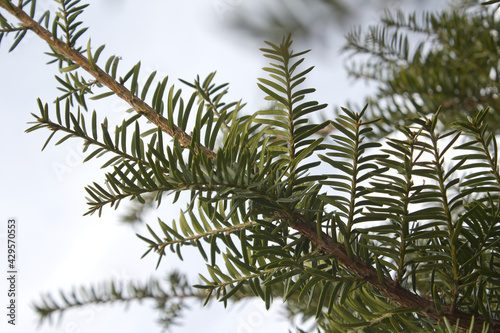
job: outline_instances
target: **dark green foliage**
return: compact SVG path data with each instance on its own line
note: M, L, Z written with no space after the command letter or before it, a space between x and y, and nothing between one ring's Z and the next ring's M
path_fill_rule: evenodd
M437 13L411 14L387 12L379 25L373 26L367 31L353 30L348 36L347 51L359 54L370 56L369 60L361 62L351 61L349 69L352 76L377 81L378 91L375 96L368 99L370 117L382 117L383 121L378 126L382 133L392 132L394 124L403 125L408 124L418 114L433 114L440 106L443 114L442 121L449 125L454 121L490 106L490 122L500 124L498 90L498 33L500 22L494 10L490 7L468 6L464 9Z
M140 62L120 77L118 56L111 56L100 70L99 56L104 49L103 45L92 52L89 41L86 48L76 46L83 32L75 20L85 7L77 1L62 1L53 23L53 35L62 37L69 48L76 49L87 61L77 63L54 45L50 54L64 77L55 77L63 94L56 100L54 113L39 100L39 112L28 132L45 128L51 132L43 148L57 135L62 134L56 145L74 137L83 139L86 161L106 155L104 181L87 186L89 213L101 212L106 205L116 207L126 198L143 205L160 205L163 199L175 202L186 192L187 205L176 220L147 223L147 234L137 235L148 247L144 255L154 252L158 255L157 270L163 257L171 252L183 259L182 252L186 246L196 247L207 266L193 290L180 277L171 281L172 293L165 292L156 282L146 286L131 286L127 296L113 283L101 289L83 290L84 297L62 294L63 306L47 295L36 307L43 320L74 306L154 297L167 325L177 317L186 297L229 302L257 296L269 308L276 297L286 301L291 317L315 318L315 327L324 332L362 331L367 332L454 332L456 327L478 331L498 328L500 318L499 269L500 174L495 129L487 126L487 119L496 119L494 92L489 95L491 67L498 62L497 52L458 62L450 54L464 48L457 33L480 39L467 50L476 54L479 47L493 47L489 34L472 30L481 23L493 28L497 22L489 11L428 15L422 24L413 17L386 17L385 24L397 30L372 30L369 46L357 44L359 35L351 35L351 47L376 54L378 61L361 72L384 83L377 101L356 113L344 107L336 118L318 124L313 121L326 106L308 98L314 89L303 86L312 67L302 68L307 51L294 53L290 36L260 49L270 61L258 83L270 104L266 109L244 114L242 101L225 102L228 84L215 84L215 73L184 83L194 91L187 95L168 83L168 78L157 79L154 71L140 86ZM98 121L97 111L88 116L79 108L88 109L87 102L117 94L138 111L111 130L107 120ZM412 53L404 36L398 31L402 26L434 37L438 46L425 50L423 44ZM461 68L482 67L475 72L477 85L483 85L479 95L472 93L468 81L452 84L470 74ZM374 127L393 132L390 138L373 142ZM150 100L154 116L139 107L155 86ZM464 106L449 117L447 97ZM487 98L493 108L484 108L480 98ZM318 133L328 128L334 129L326 137ZM96 79L83 79L84 69ZM376 114L386 121L381 128ZM2 27L9 30L11 25L2 21ZM440 95L431 90L439 85Z

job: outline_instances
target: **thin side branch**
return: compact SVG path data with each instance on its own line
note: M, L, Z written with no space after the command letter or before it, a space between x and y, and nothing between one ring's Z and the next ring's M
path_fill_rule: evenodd
M481 332L485 319L478 315L474 315L457 310L453 310L450 306L442 305L440 313L436 308L434 302L418 295L402 287L388 276L384 277L384 281L380 281L376 269L368 265L356 256L351 260L343 244L333 242L332 237L321 231L321 237L318 236L316 225L311 223L306 222L302 215L296 213L294 217L295 221L292 227L308 238L316 245L318 250L336 257L341 264L347 268L347 270L361 277L368 283L377 289L391 300L403 307L410 308L420 308L420 313L439 322L445 317L452 323L458 322L459 330L466 331L470 328L472 321L474 321L474 332ZM500 332L500 321L492 319L489 324L489 333Z
M192 137L175 125L171 128L168 123L167 119L158 113L150 106L145 102L133 94L126 87L115 80L108 74L96 65L92 66L87 58L64 42L59 39L54 39L52 34L46 29L33 19L20 8L11 3L11 9L4 1L0 1L0 7L4 9L21 21L24 26L32 31L60 53L77 64L94 77L99 82L106 86L118 96L125 101L140 114L144 116L150 121L161 128L161 129L172 137L177 136L179 142L184 146L190 145L192 141ZM215 153L206 147L200 145L200 149L210 158L215 158Z
M150 246L157 252L162 253L167 246L175 244L182 244L187 243L193 241L198 242L202 238L220 234L224 234L228 235L234 232L248 228L254 226L256 226L260 223L251 221L249 222L239 224L229 227L207 231L203 233L196 234L188 237L176 239L168 240L164 240L166 241Z

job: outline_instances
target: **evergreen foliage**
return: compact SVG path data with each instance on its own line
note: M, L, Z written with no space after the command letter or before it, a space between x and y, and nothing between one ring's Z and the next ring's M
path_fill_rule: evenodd
M441 106L443 116L441 121L449 125L458 119L475 113L489 106L489 119L496 124L500 124L498 90L499 75L498 70L498 40L499 22L497 12L491 7L475 5L473 0L453 11L445 11L437 13L428 12L421 15L398 12L386 12L380 23L365 30L355 29L347 37L346 52L367 56L367 61L351 61L349 67L350 74L355 77L376 81L378 88L376 95L368 99L370 117L383 119L377 126L382 134L392 132L394 124L405 125L420 114L431 115Z
M141 63L123 71L116 56L100 59L104 46L93 48L90 42L82 43L86 30L78 19L87 6L79 0L58 0L58 12L37 14L35 0L0 1L1 13L10 13L21 23L16 26L0 13L0 39L12 35L12 51L29 31L49 43L49 55L60 71L56 79L61 94L53 105L39 100L39 109L28 132L44 129L50 133L43 147L57 137L56 146L73 137L83 140L88 160L104 157L104 180L87 186L89 214L100 213L107 206L116 208L125 199L144 204L157 204L170 195L175 203L185 192L189 201L177 220L147 223L148 234L137 235L145 242L146 255L158 255L157 269L169 251L181 257L185 246L196 247L206 263L206 272L200 272L200 281L191 288L181 275L173 273L166 288L158 281L124 287L116 283L61 294L62 303L47 295L34 305L43 322L71 308L94 303L155 299L166 327L176 319L188 298L228 303L250 297L260 297L268 309L275 298L284 299L292 316L315 319L315 327L324 332L495 332L500 330L500 250L500 175L495 126L488 126L488 119L498 119L496 89L498 57L496 34L498 19L489 8L426 15L422 24L413 16L387 14L382 27L370 30L367 43L362 44L361 32L350 35L349 48L378 56L357 74L383 82L376 100L357 113L346 108L330 120L318 123L312 120L327 107L309 97L316 90L305 86L306 76L314 67L304 67L306 51L294 52L290 35L278 43L267 42L261 52L270 62L258 84L270 103L267 109L245 113L242 101L225 101L228 85L215 83L215 73L191 82L180 80L193 92L186 94L152 72L143 85L139 84ZM88 107L94 100L113 96L125 100L136 112L113 129ZM423 42L412 53L402 28L432 36L435 44L427 49ZM395 135L376 142L373 137L387 131ZM319 133L330 127L334 129L325 137ZM458 35L476 39L468 43ZM139 120L146 117L146 129Z

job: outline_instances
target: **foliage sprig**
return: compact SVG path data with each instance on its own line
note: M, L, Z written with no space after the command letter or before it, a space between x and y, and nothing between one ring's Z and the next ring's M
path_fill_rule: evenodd
M16 17L22 24L18 29L0 16L1 36L15 32L14 48L29 29L50 45L50 55L62 75L55 78L63 94L55 101L55 120L47 105L39 101L39 111L29 132L44 128L51 131L44 148L57 133L64 133L56 145L74 137L82 139L90 160L108 154L114 155L102 165L107 169L104 184L94 183L87 187L89 214L100 211L107 205L116 207L124 199L160 204L165 195L172 195L174 203L186 192L189 204L176 221L158 220L158 226L146 225L150 236L138 235L148 246L145 255L153 251L159 255L157 269L168 248L182 259L183 246L196 246L208 269L195 287L206 291L204 303L214 298L225 303L252 296L262 298L268 309L278 296L306 316L315 316L317 328L338 333L350 329L409 331L434 331L451 328L451 322L460 330L495 332L500 326L498 275L499 204L500 178L495 133L487 128L485 118L491 114L474 96L474 113L458 121L454 130L442 130L438 108L422 94L423 105L407 91L399 92L415 103L404 109L399 99L383 90L381 96L389 99L388 113L380 112L381 118L399 123L400 118L390 118L398 111L411 120L400 127L400 136L380 142L370 140L378 123L370 106L357 113L345 108L332 120L314 123L315 115L327 106L308 99L315 89L302 87L312 67L302 69L307 51L294 53L290 35L277 44L269 42L261 51L271 61L258 85L270 103L267 108L243 115L243 102L226 102L227 84L215 84L213 72L205 80L181 81L194 90L186 100L174 84L167 88L168 78L157 79L155 71L140 85L141 62L120 76L118 56L109 57L102 70L99 61L104 45L93 51L90 42L79 44L86 31L77 19L86 7L79 0L61 1L49 32L48 14L42 15L46 27L35 21L35 1L21 1L19 5L3 0L0 8ZM359 52L374 53L391 74L384 78L375 64L370 77L387 80L397 92L397 79L417 80L424 64L443 61L444 54L434 49L424 55L423 46L410 53L407 38L398 29L404 28L434 35L442 44L458 22L467 27L480 23L498 23L486 12L470 18L458 15L427 16L422 26L412 17L386 17L385 23L396 31L372 30L370 45L360 45L360 35L352 34L351 45ZM128 298L113 282L100 291L90 288L90 297L62 296L65 305L60 305L47 296L36 308L42 318L84 304L151 297L167 310L166 322L178 316L179 303L165 305L169 295L156 285L130 287ZM98 126L97 113L93 111L89 125L84 114L92 100L115 96L127 102L137 112L110 131L106 118ZM187 285L178 281L172 294L199 298L200 292L186 292ZM330 126L335 131L326 137L319 133ZM156 86L149 105L146 100L150 88ZM145 117L147 129L141 131L140 119ZM453 156L454 147L466 152ZM438 30L437 21L449 24ZM23 10L31 2L30 14Z

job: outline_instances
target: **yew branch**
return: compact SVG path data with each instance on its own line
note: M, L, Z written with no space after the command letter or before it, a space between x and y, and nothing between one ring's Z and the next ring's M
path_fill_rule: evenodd
M154 109L141 99L136 96L122 84L113 79L112 77L96 65L92 65L86 57L63 41L58 38L54 39L52 33L47 30L32 18L28 14L8 0L0 1L0 7L4 9L17 18L24 26L32 31L51 46L58 52L78 65L94 77L99 82L107 87L112 91L120 98L127 102L134 110L145 117L172 137L177 136L177 140L184 146L190 145L192 141L192 137L175 125L170 127L166 118L158 113ZM206 147L200 145L201 151L211 158L215 158L215 153Z
M479 315L475 315L454 309L452 307L443 305L440 313L436 308L434 302L418 295L402 287L387 275L381 282L375 268L367 264L355 255L353 259L350 259L344 245L339 243L335 243L330 236L321 231L321 237L318 236L316 225L308 222L299 214L295 214L293 228L305 236L315 244L318 250L333 256L349 271L361 277L368 283L374 287L391 300L403 307L412 308L419 308L421 314L436 321L442 321L444 316L452 323L459 322L459 329L462 331L467 331L474 320L474 332L481 332L485 319ZM489 322L489 332L500 332L500 321L492 319Z
M403 288L388 276L384 281L380 281L376 269L364 262L358 257L350 259L343 244L335 243L330 236L323 232L319 238L316 225L306 222L300 214L295 214L293 228L308 238L316 245L317 249L333 256L351 272L360 276L368 283L374 287L394 302L404 307L421 309L419 313L440 322L444 316L452 323L459 322L459 329L466 331L473 321L472 314L452 309L448 306L441 306L441 313L437 311L433 302ZM32 31L65 57L70 59L94 77L99 82L106 86L138 112L171 136L176 138L184 147L192 144L192 137L175 125L171 127L166 119L145 102L133 94L122 84L118 82L96 65L92 65L86 57L63 41L59 39L54 39L52 34L21 9L8 0L0 0L0 6L19 20L24 26ZM483 317L474 315L475 326L474 332L480 332L485 321ZM490 332L500 332L500 320L490 320ZM216 156L214 152L206 147L200 146L201 151L211 158Z

